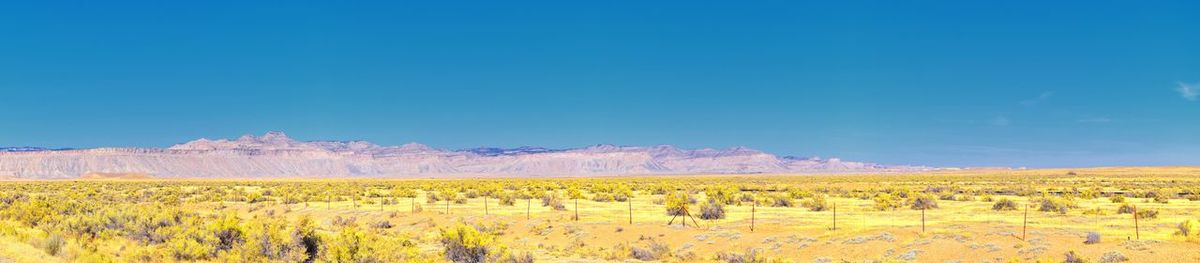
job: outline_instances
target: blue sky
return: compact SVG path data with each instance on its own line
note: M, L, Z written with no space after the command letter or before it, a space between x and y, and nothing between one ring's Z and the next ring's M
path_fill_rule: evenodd
M822 156L896 164L1051 167L1200 164L1200 17L1196 1L1003 1L995 3L968 1L830 1L812 4L795 1L730 2L562 1L403 2L315 1L7 1L0 4L0 145L61 147L164 146L200 137L223 138L280 129L299 139L364 139L385 145L417 141L441 148L532 145L560 148L606 143L625 145L675 144L684 147L728 147L742 145L783 155Z

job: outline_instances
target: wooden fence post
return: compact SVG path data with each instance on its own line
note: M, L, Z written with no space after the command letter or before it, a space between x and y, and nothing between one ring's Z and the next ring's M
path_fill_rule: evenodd
M752 233L754 230L755 219L756 207L757 200L753 201L752 202L752 211L751 224L750 229Z
M837 229L837 210L836 201L833 205L833 230L836 231Z
M627 198L627 201L629 209L629 224L632 224L632 198Z
M925 208L922 208L921 211L921 216L922 232L925 232L926 227L925 218Z
M1135 224L1135 236L1137 240L1140 240L1140 230L1138 224L1138 220L1137 207L1133 205L1133 216Z
M1021 240L1026 240L1027 220L1028 212L1030 205L1031 204L1026 204L1024 213L1023 217L1023 221L1022 234Z

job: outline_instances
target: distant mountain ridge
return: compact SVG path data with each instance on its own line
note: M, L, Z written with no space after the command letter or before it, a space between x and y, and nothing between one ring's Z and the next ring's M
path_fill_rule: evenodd
M0 152L31 152L46 151L67 150L71 149L54 149L39 147L19 146L21 147L0 147Z
M699 174L807 173L906 172L928 170L933 168L918 166L894 166L818 158L782 157L743 147L724 149L680 149L670 145L644 147L636 146L596 145L574 149L550 149L538 147L496 148L485 147L460 150L443 150L416 143L393 146L382 146L364 141L297 141L280 132L269 132L261 136L246 135L236 139L199 139L165 148L106 148L58 150L31 147L1 148L0 155L0 177L40 179L75 178L87 174L143 174L155 177L178 178L335 177L425 177L492 176L532 177L541 176L608 175Z

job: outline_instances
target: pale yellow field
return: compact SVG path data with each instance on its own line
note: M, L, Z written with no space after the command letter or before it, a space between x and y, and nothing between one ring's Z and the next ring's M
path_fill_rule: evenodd
M579 220L571 219L576 212L576 200L564 200L565 211L542 206L540 200L517 199L514 205L503 206L494 198L480 198L469 198L465 204L450 203L448 214L446 202L426 203L426 191L417 191L416 198L395 198L396 203L381 206L377 199L326 202L319 198L306 203L211 201L185 202L186 210L202 215L221 215L232 211L241 217L295 222L304 217L313 218L322 234L334 235L340 227L334 221L351 218L361 226L385 220L394 227L371 230L385 236L406 237L414 241L416 253L426 260L442 261L443 249L439 230L461 223L498 230L498 244L509 250L531 254L537 262L638 261L631 251L636 249L661 250L654 261L681 262L714 262L720 253L754 254L768 261L815 262L851 261L982 262L1035 261L1061 262L1068 250L1096 263L1108 253L1119 253L1132 262L1200 262L1200 244L1177 235L1179 222L1200 218L1200 202L1175 197L1163 205L1144 198L1126 198L1126 202L1145 210L1158 210L1157 219L1139 219L1136 234L1133 215L1115 213L1120 204L1103 197L1077 200L1077 207L1064 214L1029 209L1026 222L1024 210L992 211L993 202L937 200L939 208L923 211L906 208L878 212L873 200L829 195L827 202L836 207L836 230L833 210L814 212L804 207L772 207L746 204L725 206L726 219L688 221L689 225L666 225L672 219L659 201L665 197L639 189L630 202L597 202L586 198L577 200ZM0 226L0 257L17 262L85 261L131 261L144 244L116 237L92 248L83 248L70 238L65 252L52 257L42 249L46 232L7 219ZM782 177L772 184L849 189L873 189L883 186L961 185L968 188L1012 183L1040 174L1061 174L1065 171L1045 170L975 177L972 172L915 175ZM1092 175L1040 177L1040 184L1113 184L1119 186L1150 184L1173 184L1184 188L1197 186L1196 169L1164 168L1148 176L1142 167L1086 171ZM743 177L676 177L635 179L703 185L713 180L757 182ZM994 195L1023 204L1031 203L1030 196ZM1084 244L1088 232L1098 232L1102 238L1098 244ZM236 186L247 193L265 191L258 185ZM301 180L297 184L325 185L324 180ZM183 191L200 191L199 186L183 186ZM694 195L695 199L706 200L703 190ZM616 179L546 179L551 180L620 180ZM1100 215L1083 213L1091 209L1104 212ZM1110 187L1105 191L1121 191L1120 187ZM1031 186L1043 190L1053 185ZM410 211L415 203L422 211ZM177 261L167 256L160 261Z
M326 222L336 216L357 218L364 221L389 220L399 227L395 230L411 233L425 240L423 250L433 253L439 251L436 229L457 221L488 224L506 224L508 229L502 238L508 246L537 252L539 261L614 260L621 261L628 258L628 247L646 245L646 237L665 243L685 261L711 261L715 251L744 252L757 247L764 255L806 262L819 258L856 261L867 260L904 259L901 254L917 251L915 259L921 262L939 262L958 259L964 262L1055 259L1072 249L1093 260L1110 251L1119 251L1126 256L1144 262L1200 261L1200 244L1183 241L1173 235L1179 221L1200 216L1200 202L1173 200L1171 204L1144 203L1141 207L1162 209L1159 218L1139 221L1141 241L1134 240L1133 219L1130 215L1089 216L1031 211L1028 218L1027 241L1021 241L1022 211L991 211L992 203L977 201L939 201L940 208L926 211L926 230L921 232L921 210L871 211L871 200L830 198L838 207L838 230L833 230L833 211L810 212L806 209L793 207L756 207L755 230L750 232L751 206L728 207L728 218L720 220L699 220L700 226L667 225L671 217L650 201L661 196L647 196L633 199L633 224L629 223L627 203L579 200L580 221L573 221L574 203L566 202L568 211L554 211L535 202L529 206L532 219L526 219L526 204L520 200L516 206L500 206L490 199L487 216L483 214L483 199L472 199L466 204L450 204L450 215L445 214L445 202L434 205L418 202L425 211L411 214L408 203L383 207L368 205L353 208L350 202L333 202L329 208L322 202L293 206L288 217L311 216ZM1118 205L1102 198L1081 203L1082 207L1116 211ZM1100 232L1105 239L1100 244L1083 245L1087 231ZM262 207L255 212L245 212L246 205L230 206L245 213L264 213ZM887 233L895 238L891 241L877 239ZM854 238L868 238L865 242L855 243Z

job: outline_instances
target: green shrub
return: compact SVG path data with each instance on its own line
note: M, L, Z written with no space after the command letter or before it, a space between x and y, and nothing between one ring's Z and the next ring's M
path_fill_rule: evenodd
M684 212L689 206L689 195L685 192L680 191L665 196L664 203L668 215L673 216L681 216L685 215Z
M898 198L891 194L885 194L881 193L876 195L873 199L874 203L873 208L879 211L893 210L898 209L903 206L903 202Z
M810 192L799 188L790 188L792 189L788 189L788 196L794 199L800 199L807 198L814 195Z

